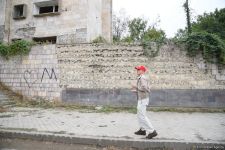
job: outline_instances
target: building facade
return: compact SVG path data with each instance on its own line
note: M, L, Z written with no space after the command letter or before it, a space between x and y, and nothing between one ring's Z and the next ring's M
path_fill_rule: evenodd
M39 42L44 42L46 41L59 44L89 43L93 40L100 36L104 38L109 42L113 41L112 40L112 29L111 25L112 11L112 0L0 0L0 41L9 42L13 40L23 39L32 40Z

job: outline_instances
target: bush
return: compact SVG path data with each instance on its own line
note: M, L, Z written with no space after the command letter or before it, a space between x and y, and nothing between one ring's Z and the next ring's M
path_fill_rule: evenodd
M18 40L14 42L13 42L10 44L8 44L0 43L0 55L6 58L7 59L12 56L21 55L25 55L29 54L31 47L33 44L33 43L28 41L22 40Z
M144 52L144 55L151 58L151 57L155 57L157 56L161 46L164 44L165 44L165 43L164 39L157 39L159 40L151 41L142 41L141 44L143 48Z
M184 40L188 53L189 56L195 56L200 53L202 53L204 59L209 62L214 63L221 64L225 64L225 43L216 35L204 32L199 32L197 33L193 33L189 35L191 36L186 37Z
M101 36L99 36L93 40L92 43L107 43L107 41Z
M9 52L9 46L3 43L0 43L0 55L4 57L7 57Z
M130 36L128 36L124 38L120 41L127 43L133 43L134 42Z
M10 56L21 55L25 55L29 54L30 50L32 45L31 42L30 42L23 40L20 40L16 41L10 44Z

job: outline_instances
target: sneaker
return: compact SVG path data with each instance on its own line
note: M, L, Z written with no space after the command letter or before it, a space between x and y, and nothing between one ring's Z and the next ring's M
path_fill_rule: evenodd
M153 132L148 134L146 137L147 139L151 139L156 136L158 135L155 129Z
M139 135L146 135L146 131L141 129L139 129L139 130L134 133L134 134Z

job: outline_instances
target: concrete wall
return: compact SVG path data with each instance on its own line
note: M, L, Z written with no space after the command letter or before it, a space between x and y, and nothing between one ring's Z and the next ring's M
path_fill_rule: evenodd
M29 55L24 57L18 56L11 58L8 60L3 59L5 58L0 58L0 82L4 83L5 85L9 87L14 91L28 97L33 98L42 98L50 100L59 100L61 91L59 87L59 83L60 73L58 66L55 45L44 45L42 46L34 46L31 51Z
M150 105L155 106L172 106L195 107L225 107L225 71L217 68L211 69L202 67L201 59L187 57L186 52L181 50L171 43L168 43L160 48L158 56L151 58L144 56L144 52L141 46L137 45L128 45L124 44L118 45L92 44L62 45L41 45L33 47L29 56L12 58L8 61L1 58L0 65L0 81L10 87L15 91L19 92L27 96L41 97L47 99L59 99L65 102L70 102L80 104L85 104L125 106L136 105L136 97L134 93L130 92L131 83L136 84L136 72L134 67L138 65L146 65L149 69L147 75L150 79L152 90L150 97Z
M58 0L59 8L59 13L52 14L46 15L36 15L37 11L34 3L39 3L47 0L12 0L10 5L5 8L10 10L6 16L10 18L10 31L9 33L10 39L32 39L32 37L38 37L57 36L58 40L57 41L58 44L64 44L85 43L90 42L94 39L99 36L103 36L107 41L111 42L112 37L111 32L111 21L112 11L111 13L112 5L111 0L75 0L71 1L65 0ZM20 4L27 4L26 18L22 19L13 19L13 10L14 6ZM2 13L0 16L5 16Z

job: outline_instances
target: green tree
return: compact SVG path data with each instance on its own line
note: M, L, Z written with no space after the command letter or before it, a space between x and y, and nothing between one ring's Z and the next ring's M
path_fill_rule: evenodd
M190 13L188 16L188 11L190 11L188 3L188 0L186 0L186 2L184 5L185 10L187 15L187 27L185 30L179 29L174 39L177 43L183 42L185 45L189 56L195 56L200 53L206 61L219 64L219 66L224 65L225 65L225 8L224 8L220 10L217 9L213 12L209 13L205 13L202 15L198 16L196 21L192 23L190 23Z
M204 13L203 15L199 15L197 18L197 22L196 20L192 25L192 28L193 32L206 32L218 35L221 39L225 40L225 8L224 8L220 10L216 9L214 12L208 13Z
M144 33L143 40L146 41L157 41L164 40L166 37L165 32L163 30L154 28L155 27L149 27L147 31Z
M128 26L129 30L130 38L132 41L141 41L141 40L143 37L146 31L147 25L148 22L146 20L139 18L135 18L130 21L129 22Z

